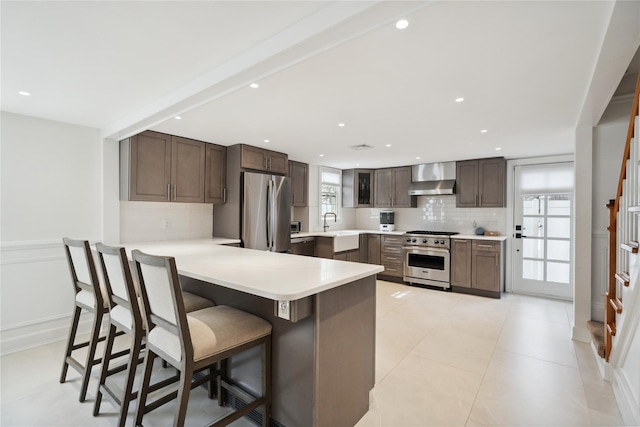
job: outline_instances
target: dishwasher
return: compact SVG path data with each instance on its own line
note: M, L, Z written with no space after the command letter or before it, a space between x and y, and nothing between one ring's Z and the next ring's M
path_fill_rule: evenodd
M315 256L315 237L310 236L308 237L292 237L291 239L290 254L309 256Z

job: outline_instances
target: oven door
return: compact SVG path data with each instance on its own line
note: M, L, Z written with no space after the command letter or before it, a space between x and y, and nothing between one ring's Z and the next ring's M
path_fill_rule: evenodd
M450 275L450 250L434 248L404 247L405 262L404 263L404 280L408 282L439 286L445 287L449 287Z

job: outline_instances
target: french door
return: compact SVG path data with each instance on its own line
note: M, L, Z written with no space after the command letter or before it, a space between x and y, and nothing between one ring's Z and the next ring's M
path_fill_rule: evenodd
M514 210L513 269L512 287L514 292L531 294L571 300L573 295L572 256L573 237L572 232L572 164L555 164L547 165L515 166L516 192L514 204ZM557 173L562 166L571 168L570 177ZM563 184L563 180L571 181Z

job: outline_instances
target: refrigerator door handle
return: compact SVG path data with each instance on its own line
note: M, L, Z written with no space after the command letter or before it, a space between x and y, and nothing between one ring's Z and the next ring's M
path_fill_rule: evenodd
M266 238L267 250L270 251L271 249L271 212L272 196L271 192L272 182L270 179L267 183L266 220Z

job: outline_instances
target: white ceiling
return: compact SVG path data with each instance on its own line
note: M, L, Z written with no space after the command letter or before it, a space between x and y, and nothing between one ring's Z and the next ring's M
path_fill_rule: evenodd
M226 145L245 143L288 153L291 159L343 168L388 166L495 156L511 158L572 153L573 134L589 90L614 4L607 1L555 1L327 2L298 1L100 2L15 2L1 1L2 110L102 129L103 135L118 138L149 129ZM630 59L627 48L602 86L600 92L612 94ZM393 24L402 16L410 22L408 29L398 31ZM357 152L349 146L368 144L372 149ZM257 90L247 87L253 80L261 84ZM30 98L17 94L20 89L31 93Z

